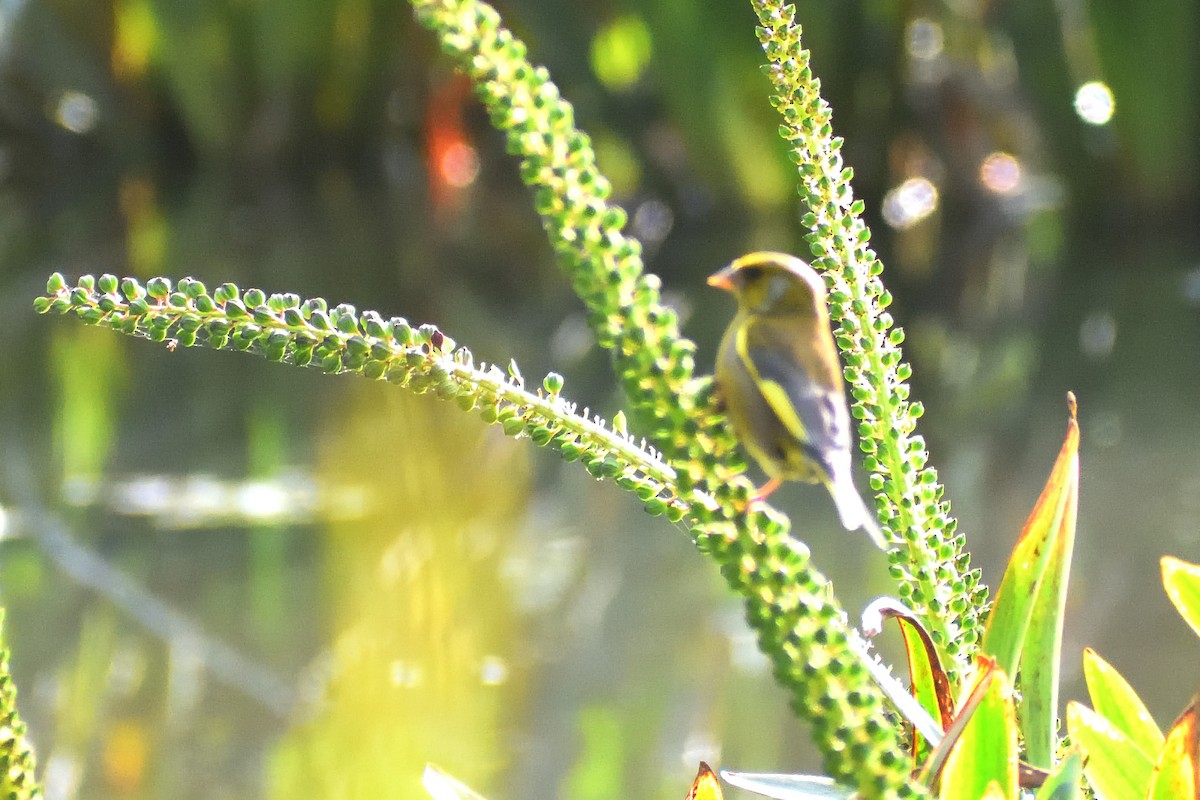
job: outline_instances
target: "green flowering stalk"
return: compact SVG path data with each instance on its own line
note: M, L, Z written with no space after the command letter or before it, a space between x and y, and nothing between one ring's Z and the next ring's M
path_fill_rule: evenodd
M71 288L57 272L48 281L46 296L37 298L34 309L41 313L74 313L87 324L104 324L120 332L177 347L198 345L253 352L273 361L317 368L331 374L348 372L404 386L417 393L431 393L456 402L464 411L477 411L486 422L499 425L507 436L520 436L557 451L568 461L580 460L593 477L607 478L638 495L649 512L679 522L689 505L674 493L675 471L651 448L631 437L620 418L612 427L562 397L563 378L550 372L536 391L529 391L515 361L505 369L484 363L476 365L470 351L432 325L411 326L404 318L383 319L378 313L341 304L331 309L322 298L303 300L295 294L266 294L255 288L243 292L228 282L210 293L202 282L185 277L175 286L166 278L154 278L144 286L135 279L85 275Z
M964 536L957 533L935 469L927 466L928 456L923 437L915 434L916 420L924 413L921 403L909 400L910 365L902 361L903 333L886 310L893 300L880 279L882 265L869 245L870 232L862 219L863 201L853 199L852 168L844 167L840 151L842 139L833 135L830 108L820 95L820 82L812 73L793 6L774 0L751 0L760 22L757 34L770 62L765 68L775 92L770 101L783 117L780 135L793 144L790 154L800 175L800 193L810 210L803 218L815 262L830 283L829 312L837 327L835 337L846 364L845 373L853 400L852 415L857 420L860 443L885 522L909 547L890 552L891 572L902 600L924 618L951 674L965 673L977 649L981 630L980 616L987 604L987 589L979 584L979 572L970 570Z
M768 507L736 505L703 492L696 483L683 480L676 464L630 436L621 415L610 426L562 397L562 378L551 372L537 391L528 391L516 366L475 365L471 353L433 325L414 326L401 318L384 319L376 313L287 294L270 295L225 284L210 293L200 281L153 279L144 286L133 278L82 276L73 287L55 273L34 306L39 313L76 314L82 321L175 347L200 346L255 353L269 360L389 381L419 393L432 392L502 427L505 433L557 450L566 461L580 460L594 477L610 479L639 496L648 511L690 525L701 548L717 559L727 580L746 598L748 617L782 684L792 689L794 709L813 721L830 773L872 795L906 785L908 766L892 722L884 715L883 701L849 639L854 636L827 580L812 567L807 549L788 538L786 520Z
M35 306L39 312L76 313L83 321L176 346L202 345L255 352L273 360L392 381L419 392L432 391L480 414L512 435L525 435L638 493L649 510L683 522L745 600L748 619L796 711L811 722L829 774L867 797L902 797L920 794L894 724L860 657L861 646L827 579L812 565L808 549L788 536L788 521L768 506L747 503L752 489L716 401L710 379L695 377L694 344L681 337L675 312L661 303L658 278L643 273L639 243L624 234L625 213L608 202L609 184L598 171L589 138L573 126L573 111L543 70L527 62L524 45L503 28L493 8L475 0L412 0L418 19L437 34L444 48L471 78L495 125L505 134L558 259L586 307L598 342L612 353L615 370L629 398L635 423L647 430L662 455L632 441L618 422L608 428L559 397L562 379L549 375L539 392L526 392L518 371L472 364L471 355L435 328L312 300L223 286L210 294L198 281L154 279L144 287L130 279L84 277L72 288L56 274Z
M802 717L812 720L828 773L858 787L868 797L912 790L892 723L883 714L883 699L849 642L854 633L826 578L813 568L807 549L789 540L787 519L763 506L746 513L750 487L708 380L694 378L694 344L680 336L675 312L660 303L658 279L643 273L639 244L622 233L626 214L608 202L610 185L598 171L589 138L573 126L573 108L562 98L545 70L528 62L525 46L503 27L494 8L475 0L411 0L419 21L437 34L443 48L471 79L495 126L506 135L509 152L520 157L520 176L534 191L534 204L562 266L589 311L589 322L600 345L609 349L637 421L648 426L653 440L678 472L678 493L716 497L717 506L694 497L688 519L700 547L716 559L729 584L745 598L748 620L758 634L760 647L773 663L776 678L793 693L793 707Z
M36 763L32 747L27 738L25 725L18 715L16 704L16 687L12 679L9 666L9 653L3 635L4 612L0 609L0 798L7 800L32 800L44 796L35 776Z
M502 26L498 13L488 4L471 0L411 0L418 20L437 34L443 49L470 78L495 127L506 135L508 152L520 157L520 178L533 189L533 203L560 263L589 312L589 324L599 344L613 353L616 370L632 405L634 420L653 432L655 441L669 459L687 464L680 480L685 484L709 477L719 458L733 452L736 443L726 431L712 424L701 428L696 422L716 415L711 390L693 381L695 344L680 335L676 312L661 303L659 278L644 273L639 241L622 233L627 221L625 211L608 201L612 185L599 171L589 137L574 126L574 110L550 80L547 70L528 62L525 45Z

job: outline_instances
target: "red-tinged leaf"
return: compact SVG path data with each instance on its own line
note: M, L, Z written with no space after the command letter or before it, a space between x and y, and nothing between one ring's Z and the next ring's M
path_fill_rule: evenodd
M955 730L961 718L968 720L951 746L940 775L939 797L949 800L964 798L994 797L1015 800L1018 795L1018 745L1016 712L1011 681L1005 673L992 665L981 664L981 677L970 693L951 731ZM948 730L946 740L952 740L952 734Z
M1200 634L1200 565L1192 564L1173 557L1164 557L1160 561L1164 586L1170 599L1184 619L1199 636Z
M697 775L687 795L685 800L722 800L723 796L719 780L707 763L701 761Z
M1089 647L1084 653L1083 666L1090 699L1096 712L1122 731L1137 748L1149 759L1153 760L1163 747L1164 737L1137 694L1117 671Z
M1079 432L1074 395L1068 394L1069 420L1067 434L1049 478L1022 531L1004 574L983 638L982 651L996 659L998 668L1011 676L1020 670L1022 685L1020 723L1029 762L1048 769L1052 763L1057 706L1063 620L1067 583L1073 549L1079 480Z
M1200 718L1200 695L1198 695L1169 731L1163 748L1154 768L1147 800L1197 800L1200 796Z
M948 676L943 668L934 642L922 623L913 611L894 598L882 597L872 602L863 613L864 631L871 635L871 629L881 627L875 620L893 619L898 623L904 642L913 696L940 724L943 731L950 727L954 717L954 700ZM933 747L918 731L913 736L914 761L921 763Z
M1033 766L1021 760L1018 765L1018 780L1019 786L1023 789L1035 789L1041 787L1046 781L1051 773L1049 770Z
M920 781L926 785L934 785L940 778L940 774L950 753L956 746L972 716L982 700L989 686L995 667L995 662L979 656L976 662L976 668L971 681L971 690L960 704L951 725L946 728L945 735L921 768Z
M1067 704L1066 720L1068 733L1085 758L1084 773L1097 796L1103 800L1144 800L1154 766L1121 730L1091 709L1076 702Z

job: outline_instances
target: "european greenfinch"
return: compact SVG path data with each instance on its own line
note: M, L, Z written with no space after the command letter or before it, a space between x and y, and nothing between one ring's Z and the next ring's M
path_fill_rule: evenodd
M771 479L756 494L751 502L764 499L786 479L823 484L831 494L843 527L850 531L862 528L881 549L888 548L881 530L856 489L852 479L850 418L845 401L840 363L830 329L824 281L806 262L794 256L773 252L755 252L740 258L707 279L709 284L735 294L739 307L720 344L715 371L717 389L734 431L743 446Z

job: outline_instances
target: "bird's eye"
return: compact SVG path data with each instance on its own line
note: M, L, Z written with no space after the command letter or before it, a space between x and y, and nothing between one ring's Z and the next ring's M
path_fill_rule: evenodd
M752 283L757 281L763 275L763 271L762 267L752 266L744 267L740 270L741 275L746 283Z

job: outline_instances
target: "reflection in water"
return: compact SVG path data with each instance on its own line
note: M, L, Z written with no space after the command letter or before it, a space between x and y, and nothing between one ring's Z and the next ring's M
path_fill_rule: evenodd
M429 398L405 396L385 386L364 386L339 414L324 446L319 471L322 483L366 497L360 516L327 521L324 593L329 597L331 626L327 681L316 715L286 736L273 759L271 793L275 798L417 796L424 765L433 760L474 785L490 786L511 751L505 742L517 704L527 691L513 629L520 625L512 587L500 576L530 491L529 449Z
M493 797L675 796L701 756L744 770L802 769L809 750L717 578L683 537L526 442L507 442L450 407L225 353L173 352L27 312L48 271L168 274L323 296L439 324L491 361L516 356L529 375L563 370L582 405L615 410L611 374L550 251L503 144L402 3L58 2L4 3L0 39L5 58L0 231L0 437L6 462L31 474L2 476L0 574L19 684L53 797L329 796L340 781L364 796L419 796L420 760L430 757ZM1084 644L1096 645L1141 689L1161 722L1178 710L1194 641L1169 638L1178 621L1157 593L1157 555L1196 556L1198 534L1200 286L1195 237L1195 94L1165 54L1188 51L1185 2L1148 4L1138 26L1067 3L969 19L954 5L923 8L895 29L853 13L804 19L860 195L898 225L874 230L928 419L922 423L977 562L994 580L1058 445L1064 389L1079 393L1084 440L1079 546L1065 650L1068 679ZM749 245L800 249L792 167L770 133L778 122L766 101L748 9L708 4L703 28L683 28L665 3L612 23L599 37L588 11L515 2L512 13L572 99L648 255L672 293L697 307L688 331L710 352L720 331L708 325L701 277ZM849 599L864 588L860 556L823 532L799 486L782 499ZM528 459L542 471L532 512ZM586 74L593 42L603 82ZM1108 45L1146 58L1113 59ZM898 46L861 49L890 35ZM1075 117L1063 101L1077 85ZM314 468L312 438L326 441Z
M291 713L295 701L293 689L277 675L227 644L209 635L190 615L168 603L131 579L107 560L75 539L60 519L28 503L22 510L22 533L34 539L59 569L77 583L95 591L123 613L170 647L175 658L200 664L214 678L243 693L246 697L282 718ZM10 470L7 476L9 485L20 487L25 481Z
M201 474L184 476L146 475L122 479L112 478L101 484L75 479L64 484L64 499L69 506L84 509L100 510L120 516L144 517L156 529L206 528L215 526L250 527L266 524L309 524L330 514L334 508L344 514L348 501L345 496L333 498L321 491L310 475L292 471L270 479L254 480L236 480Z

